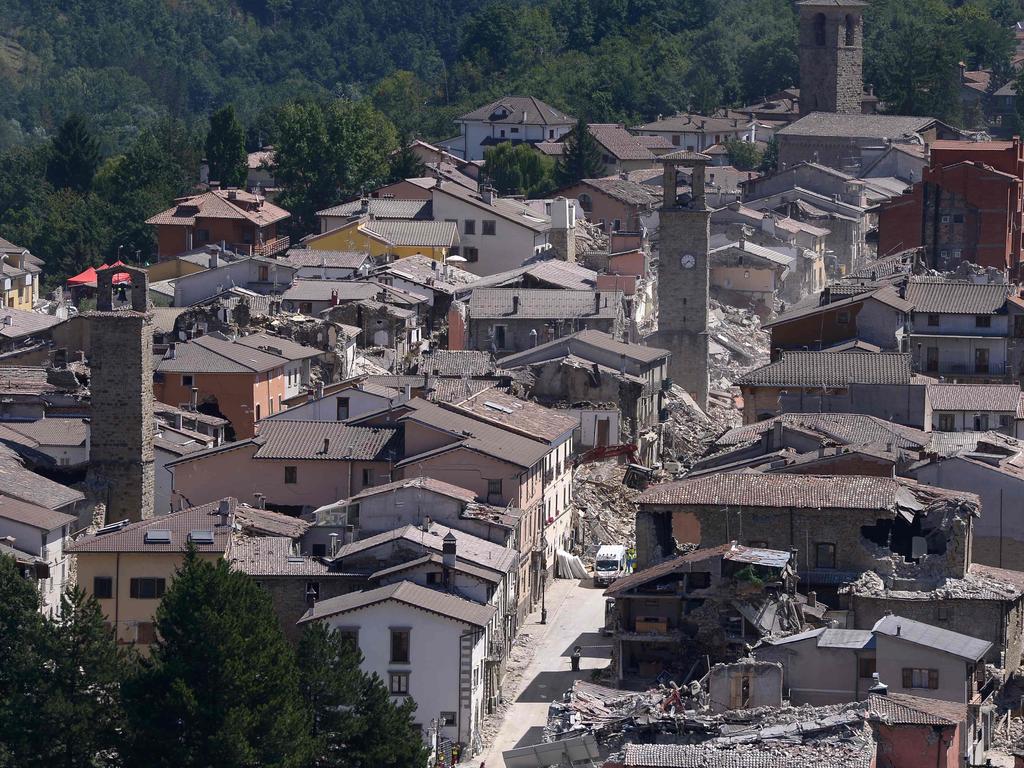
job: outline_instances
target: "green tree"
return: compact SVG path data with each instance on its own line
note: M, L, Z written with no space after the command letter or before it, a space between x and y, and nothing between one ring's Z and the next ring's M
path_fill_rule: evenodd
M727 151L730 164L742 171L750 171L757 170L763 163L763 154L754 143L740 140L731 139L726 141L724 145Z
M99 143L90 131L83 118L78 115L72 115L64 121L52 143L51 153L47 167L47 178L56 189L66 188L81 192L89 189L100 161Z
M46 645L46 626L39 611L39 596L31 581L22 576L14 559L6 555L0 555L0 668L0 766L22 766L32 762L41 745L41 732L37 709L43 686L44 649Z
M413 727L414 703L409 698L400 706L395 705L383 683L376 674L367 674L361 670L362 656L357 646L339 633L330 630L320 621L307 627L300 642L298 652L302 696L310 711L315 752L314 765L323 768L360 768L371 766L383 768L403 768L424 765L427 755L421 736Z
M243 573L233 571L222 558L215 563L201 559L191 547L156 613L157 640L138 674L125 685L124 696L130 732L127 763L165 768L197 768L214 765L226 768L249 768L256 765L283 768L308 766L310 757L309 720L300 693L294 653L281 632L267 593Z
M399 149L392 153L389 163L388 181L394 182L410 178L421 178L427 175L426 166L412 148L412 142L408 134L404 134L399 141Z
M513 145L507 141L486 150L484 154L484 173L498 192L507 195L541 196L552 189L553 162L528 145L524 144Z
M554 172L556 181L559 186L568 186L586 178L599 177L603 171L603 164L599 147L589 130L585 122L581 119L565 139L563 153L556 163Z
M778 160L779 156L777 139L773 136L767 143L765 150L762 155L761 163L758 170L765 174L775 172L778 168Z
M235 113L233 105L228 104L211 115L209 130L206 137L205 148L209 169L210 179L219 181L224 186L240 187L245 183L247 172L247 154L245 146L245 132Z
M40 694L36 719L47 732L38 752L38 766L62 766L66 768L118 766L121 758L124 713L121 703L121 685L134 666L134 654L118 647L98 602L76 587L62 596L60 613L48 633L46 677Z

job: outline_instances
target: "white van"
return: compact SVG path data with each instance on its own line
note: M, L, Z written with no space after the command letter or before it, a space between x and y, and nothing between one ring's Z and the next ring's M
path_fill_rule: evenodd
M595 558L594 581L596 585L609 585L619 578L627 574L627 551L625 546L619 545L602 545L599 549Z

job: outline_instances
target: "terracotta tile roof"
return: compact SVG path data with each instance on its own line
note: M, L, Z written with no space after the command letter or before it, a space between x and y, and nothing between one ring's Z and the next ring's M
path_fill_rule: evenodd
M255 459L336 460L384 460L387 448L398 431L392 428L351 426L340 422L325 422L291 421L283 419L273 419L260 422L258 435L254 440L260 446L254 455Z
M749 119L714 117L710 117L692 113L683 113L664 117L659 120L636 126L633 130L684 133L705 133L742 132L749 124Z
M292 538L277 536L238 536L232 541L229 553L231 567L254 577L298 576L323 577L328 575L328 568L320 559L298 555Z
M231 532L230 517L237 505L237 499L229 498L129 524L122 528L105 533L92 533L80 538L66 549L71 553L100 552L142 552L181 553L188 547L191 531L213 531L213 543L194 541L197 551L205 553L223 553L228 545ZM222 502L226 504L229 515L229 525L221 525L218 511Z
M631 134L620 124L593 123L588 125L588 130L598 143L618 160L647 160L653 163L655 159L654 154Z
M928 393L933 410L942 411L975 411L1008 412L1016 414L1023 398L1019 385L973 384L935 384L928 385Z
M366 201L366 210L363 210L363 201L359 199L331 207L316 212L316 216L343 217L360 216L367 214L379 219L430 220L432 216L432 202L428 200L404 200L384 198L371 198Z
M407 525L344 545L336 553L335 560L343 562L347 558L395 541L400 540L434 553L443 554L443 538L450 533L456 538L457 558L488 569L500 574L507 574L515 569L519 556L515 550L459 530L453 529L435 522L431 522L428 530L412 525Z
M366 489L348 499L349 502L403 489L411 488L422 489L468 503L475 501L476 497L475 492L429 477L415 477L395 481Z
M0 395L39 395L52 393L58 391L57 387L48 381L46 368L41 366L12 366L0 368Z
M5 495L0 495L0 518L21 523L45 531L51 531L66 525L74 527L77 521L76 517Z
M0 313L0 337L11 339L43 332L62 322L59 318L41 312L27 311L11 308L1 308Z
M486 203L478 192L459 185L448 182L443 182L440 187L435 187L435 194L440 193L448 194L494 216L500 217L536 232L547 232L551 227L550 217L535 210L528 205L516 199L505 197L494 197L491 203Z
M147 224L162 225L194 226L199 219L219 219L244 220L252 223L261 228L290 217L289 212L259 197L240 190L214 190L203 194L178 199L175 206L153 216L146 221Z
M891 692L883 696L871 695L867 701L867 715L870 720L893 725L923 725L954 726L960 723L965 723L967 718L967 705L958 703Z
M643 208L652 208L659 207L662 201L661 190L633 180L623 179L617 176L583 179L580 184L591 187L618 201Z
M494 380L482 379L467 379L451 377L436 377L431 379L431 384L425 394L430 402L443 403L458 402L479 393L492 390L495 384Z
M370 581L379 581L427 564L439 566L443 565L443 556L435 554L428 554L414 560L379 570L370 575ZM468 563L456 561L451 567L454 571L465 573L492 584L500 584L503 575L489 569L477 567Z
M368 253L361 251L350 251L322 250L303 248L292 248L287 253L285 257L289 263L296 267L320 267L356 270L365 263L372 261Z
M891 288L886 286L870 292L859 292L853 296L822 305L813 305L791 310L780 315L771 322L762 324L762 328L769 328L829 311L844 307L857 305L869 300L875 300L900 312L909 313L915 308L912 303L903 299Z
M493 355L487 351L434 349L421 355L417 363L417 370L426 375L441 376L462 376L477 377L490 376L494 375L498 368Z
M458 228L454 222L444 221L420 220L377 219L366 221L361 227L362 231L375 234L394 246L419 247L451 247L459 242Z
M522 364L523 360L537 358L538 353L550 350L552 354L545 359L554 359L559 357L572 355L588 360L586 349L593 348L602 350L638 363L645 364L669 357L671 353L665 349L637 344L628 344L616 340L609 334L593 329L587 329L535 347L529 350L504 357L499 361L503 367L515 367Z
M622 293L617 291L567 290L514 288L510 289L482 289L474 290L469 302L469 315L471 320L486 319L517 319L584 318L588 317L603 318L616 318L622 311ZM513 297L518 297L518 309L513 313ZM600 307L596 307L598 296L600 300Z
M512 431L552 443L566 436L579 426L579 420L532 402L521 400L509 394L496 391L487 391L446 407Z
M887 510L894 508L901 497L913 498L914 484L890 478L862 476L827 476L745 473L722 473L651 486L638 499L640 504L661 505L731 506L830 509L854 509ZM927 486L920 486L931 491L938 491ZM949 491L948 496L961 495Z
M379 295L382 289L380 284L368 281L321 280L317 279L296 279L289 288L283 292L282 299L286 301L328 301L332 300L332 294L336 294L339 301L356 301L375 298Z
M905 353L878 353L853 351L841 352L818 352L784 351L780 360L750 371L736 382L740 386L842 387L850 383L909 384L912 376L910 355Z
M1006 284L978 284L965 281L957 281L932 278L911 278L907 286L906 297L914 306L916 313L959 314L994 314L1004 307L1012 287Z
M395 601L416 609L440 615L458 622L479 627L486 627L498 609L492 605L481 605L457 596L423 587L411 582L405 581L367 591L350 593L318 602L299 620L300 624L354 611L386 601Z
M534 97L506 96L458 117L459 120L506 124L553 125L573 125L577 120Z
M32 422L10 422L3 425L7 428L29 437L41 446L57 446L72 447L84 444L88 435L89 426L83 419L65 418L45 418Z
M296 539L300 537L312 526L310 522L284 514L256 508L243 504L237 504L234 510L234 521L245 533L272 536L281 536Z

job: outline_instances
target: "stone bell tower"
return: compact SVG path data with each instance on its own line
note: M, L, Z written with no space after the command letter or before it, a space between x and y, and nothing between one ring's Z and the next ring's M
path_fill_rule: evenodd
M660 211L658 283L659 309L659 330L657 334L657 345L670 350L669 376L692 396L701 408L706 408L709 384L708 360L709 270L710 211L705 198L705 170L711 158L703 154L682 150L662 156L660 160L664 166L662 207ZM689 168L691 173L691 191L680 196L677 191L677 172L680 167Z
M862 0L802 0L797 3L799 15L800 112L802 116L814 112L824 112L844 114L861 114L863 95L863 31L862 14L867 3Z
M99 499L106 504L106 523L125 520L137 521L154 515L153 329L152 316L148 311L148 277L145 271L121 265L97 271L97 311L87 313L91 334L90 375L91 404L90 451L87 481ZM114 275L129 274L131 285L113 286Z

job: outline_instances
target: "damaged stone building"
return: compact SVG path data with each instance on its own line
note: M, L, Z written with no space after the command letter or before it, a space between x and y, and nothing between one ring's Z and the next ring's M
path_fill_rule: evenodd
M950 491L886 477L724 473L653 486L640 496L637 518L637 566L644 568L676 553L679 543L688 542L711 548L734 540L755 547L793 551L802 583L809 588L834 593L837 586L856 579L864 571L874 570L891 577L913 579L925 573L956 578L965 577L970 559L971 524L981 511L977 495Z
M652 678L666 671L683 680L690 678L696 667L708 657L716 661L734 659L744 655L747 647L769 634L782 635L801 631L809 621L820 622L821 612L796 593L796 576L789 551L750 548L731 542L708 549L696 550L619 579L604 593L616 601L615 654L618 680L634 677Z

